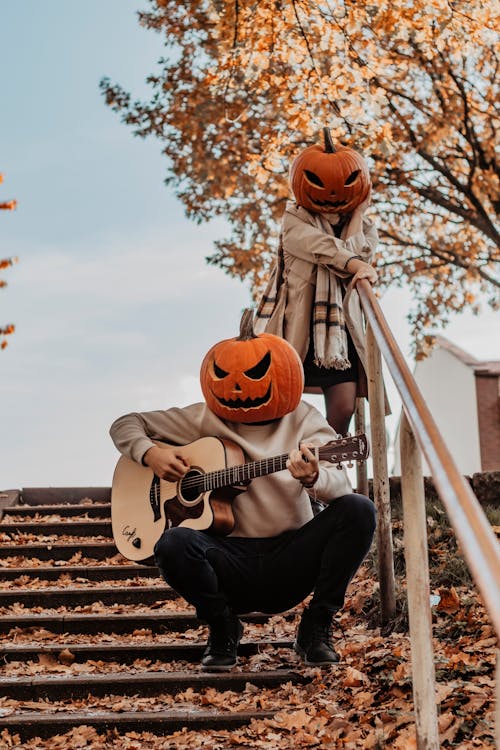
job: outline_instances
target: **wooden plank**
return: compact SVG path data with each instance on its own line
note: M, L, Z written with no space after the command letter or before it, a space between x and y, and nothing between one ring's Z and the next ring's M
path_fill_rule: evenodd
M97 517L108 518L111 514L111 506L108 502L98 504L66 504L44 505L21 505L15 504L9 507L6 513L24 517L30 517L36 515L59 515L65 517L71 517L81 515L87 515L90 517Z
M43 488L31 487L23 487L21 491L21 495L23 502L29 505L37 505L67 503L78 503L88 498L92 499L95 503L109 503L111 499L111 487L47 487Z
M11 545L3 544L0 547L0 558L15 557L21 557L34 558L42 560L69 560L76 554L80 553L85 557L97 559L104 559L119 554L117 549L114 543L104 542L86 543L80 542L76 543L61 544L57 543L36 543Z
M17 521L2 521L0 528L1 533L10 535L21 534L61 535L82 537L89 536L104 536L112 538L112 529L110 521L89 519L90 520L62 521L37 521L33 522Z
M88 660L115 661L122 663L130 663L138 659L169 661L179 661L198 662L206 647L206 642L187 642L171 644L152 642L125 643L89 644L74 644L69 642L64 644L37 645L25 644L2 646L1 651L2 660L6 663L14 661L32 661L37 659L39 655L48 655L57 660L62 651L69 650L74 657L75 662L81 663ZM238 655L246 657L271 649L286 648L293 649L293 640L262 640L241 642L238 648Z
M184 631L188 629L197 629L202 623L191 613L166 613L161 611L154 611L111 614L104 612L88 614L59 614L55 615L33 614L10 616L0 616L0 633L6 634L15 628L35 630L44 629L56 633L126 633L142 629L147 629L154 633L165 632ZM273 616L260 613L252 613L239 617L244 622L264 624ZM299 614L294 609L281 616L288 620L292 620Z
M430 594L428 556L427 526L421 456L413 432L403 412L400 429L400 436L404 525L404 545L408 599L408 607L412 661L412 678L417 744L419 750L439 750L439 735L437 715L437 700L432 639L432 619L430 605Z
M374 499L377 511L377 527L376 531L378 571L380 585L381 613L382 624L388 623L395 616L396 606L392 529L388 472L385 418L385 395L382 377L381 355L371 327L369 324L366 331L367 342L367 370L370 416L371 450L373 466L373 487Z
M0 522L4 514L4 512L8 512L11 507L16 505L19 501L20 495L20 490L5 490L0 493Z
M56 566L48 566L0 567L0 576L3 581L14 580L22 576L44 580L56 580L62 575L68 575L74 578L82 578L91 581L117 580L136 577L153 578L161 577L157 566L131 565L97 565L93 566L75 565L64 565Z
M115 586L83 588L60 588L12 589L0 591L0 607L6 607L18 603L28 607L36 607L50 608L58 606L72 607L89 605L95 602L100 602L106 605L119 604L141 604L145 606L168 600L177 599L179 595L171 588L165 584L161 586Z
M221 690L243 691L248 683L263 688L272 688L287 682L295 684L309 681L298 672L284 670L228 672L217 673L189 671L185 672L169 672L165 671L100 674L56 675L0 678L0 694L15 700L32 700L43 699L56 700L70 698L85 698L89 693L93 696L102 696L108 694L149 696L164 693L174 694L190 688L199 690L211 687Z
M356 461L356 493L368 496L369 494L369 488L367 472L367 461ZM366 433L365 402L365 398L361 397L356 399L355 420L355 434Z
M19 734L22 741L35 737L47 738L57 734L62 734L77 726L90 726L99 731L114 729L122 733L131 731L156 733L166 740L165 734L181 730L186 727L190 730L221 729L230 729L242 726L255 719L272 718L274 711L234 712L222 711L218 708L211 711L190 709L183 711L156 711L126 712L100 711L96 710L62 713L64 712L25 712L4 717L1 720L3 727L13 734Z

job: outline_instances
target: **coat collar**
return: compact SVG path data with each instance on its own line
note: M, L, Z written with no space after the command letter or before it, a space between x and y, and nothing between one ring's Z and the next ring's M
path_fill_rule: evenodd
M331 226L336 225L340 219L339 215L334 213L314 214L308 211L304 208L296 204L295 201L289 200L286 204L285 211L295 216L306 223L313 225L317 225L317 221L318 217L324 218Z

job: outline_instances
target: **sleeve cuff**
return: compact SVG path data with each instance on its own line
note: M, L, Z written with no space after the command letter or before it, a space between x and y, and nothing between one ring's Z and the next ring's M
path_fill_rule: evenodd
M361 256L357 255L351 255L346 261L344 265L344 270L347 270L347 266L351 259L357 259L363 261L363 259Z
M340 269L344 269L349 261L354 257L359 257L350 250L341 248L330 261L334 266Z
M133 460L142 465L144 465L142 460L145 454L149 449L155 445L150 439L146 438L141 438L135 442L131 451L131 456Z
M372 253L372 249L364 233L358 233L346 240L346 244L351 252L357 257L359 257L367 263Z

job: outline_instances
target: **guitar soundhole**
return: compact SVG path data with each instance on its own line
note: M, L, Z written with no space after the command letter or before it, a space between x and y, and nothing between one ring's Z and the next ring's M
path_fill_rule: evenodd
M183 478L179 484L179 501L186 505L194 505L202 498L203 492L203 472L197 469L191 468Z

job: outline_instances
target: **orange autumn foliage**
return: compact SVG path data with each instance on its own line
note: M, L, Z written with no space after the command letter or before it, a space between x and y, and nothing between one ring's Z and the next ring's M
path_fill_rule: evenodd
M169 162L168 183L173 185L189 216L200 222L223 215L233 229L231 237L218 241L208 261L234 276L249 279L257 295L269 271L277 241L278 225L289 193L288 168L301 149L319 142L321 127L329 125L334 139L361 152L369 162L374 185L373 207L382 241L376 262L383 284L406 284L414 300L409 316L418 340L437 319L445 323L450 312L477 305L478 294L498 306L500 235L494 219L500 208L500 170L495 149L498 144L498 8L492 0L372 3L349 1L319 4L306 0L227 1L149 0L149 11L139 13L140 24L163 35L167 51L156 72L147 79L153 90L150 101L136 101L121 87L105 79L100 83L107 102L140 137L157 137Z
M14 324L7 324L9 325L0 326L0 351L6 348L8 343L6 337L14 332L15 328ZM17 201L13 200L0 202L0 210L14 210L17 206ZM6 258L4 259L0 259L0 270L4 270L18 260L15 258ZM4 288L7 284L6 280L0 279L0 288ZM0 173L0 183L3 182L3 175Z

